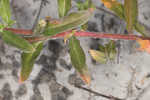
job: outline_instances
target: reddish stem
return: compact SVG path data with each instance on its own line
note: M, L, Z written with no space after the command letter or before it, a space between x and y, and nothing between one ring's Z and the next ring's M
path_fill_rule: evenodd
M80 31L76 31L74 35L78 37L86 37L99 38L103 38L118 39L130 40L134 40L141 39L150 40L150 37L145 37L134 35L126 35L116 34L102 33L88 32ZM72 31L68 31L64 32L57 34L53 36L45 36L35 37L31 37L25 38L30 42L34 42L44 40L46 40L50 38L59 38L63 37L67 34L71 32ZM9 28L5 28L5 30L8 30L13 32L17 34L28 35L32 35L33 32L30 30L19 29Z
M142 39L145 40L150 40L150 38L149 37L145 37L134 35L127 35L115 34L101 33L87 32L82 31L78 31L77 33L76 31L74 35L78 37L85 37L100 38L104 38L117 39L132 40ZM71 31L66 31L68 32L64 32L54 35L56 36L50 36L46 37L44 36L40 37L36 37L26 38L29 42L34 42L44 40L50 39L51 37L51 39L58 38L62 38L70 32Z
M32 30L19 29L11 28L4 28L4 30L7 30L13 32L17 34L24 35L32 35L33 31L32 33Z

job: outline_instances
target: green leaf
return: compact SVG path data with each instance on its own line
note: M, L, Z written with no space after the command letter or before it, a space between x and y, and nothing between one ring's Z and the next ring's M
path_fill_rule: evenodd
M138 22L137 21L134 27L134 28L137 32L141 33L142 36L147 36L149 35L145 32L147 32L146 29L147 31L146 27Z
M88 26L88 22L84 24L80 27L82 31L83 29L83 31L87 30Z
M11 20L11 12L9 0L0 0L0 15L2 18L5 24L10 25L14 22Z
M125 12L125 20L126 18L128 32L132 32L132 30L137 21L138 11L137 4L137 0L125 0L124 4L125 10L124 8Z
M109 8L117 14L115 15L117 15L122 19L124 19L125 18L124 13L124 6L116 1L115 2L114 4L113 2L112 8Z
M86 0L85 2L79 1L77 1L77 6L78 10L87 10L89 8L95 8L95 7L92 2L91 0Z
M31 53L27 53L23 52L21 56L22 64L22 65L20 76L20 80L19 78L20 83L24 82L26 79L27 81L27 79L32 71L32 69L36 59L39 55L43 47L43 42L36 42L38 43L33 43L33 46L37 49L35 51Z
M124 17L124 6L121 4L116 0L101 0L104 4L105 6L111 10L116 13L116 15L123 19Z
M116 52L116 47L115 42L111 40L110 42L104 45L104 46L100 44L99 46L99 50L89 50L90 55L91 55L94 60L100 63L105 63L109 60L114 60L114 59L116 56L117 50Z
M108 59L113 60L114 60L114 59L116 56L117 51L116 50L116 45L114 41L112 40L107 44L106 45L106 51L105 52L108 57Z
M90 77L86 63L86 60L84 52L80 45L80 41L73 36L74 37L71 37L69 41L70 55L72 63L74 67L79 73L82 79L85 83L89 84L91 79L90 78Z
M91 8L95 9L95 7L92 2L91 0L86 0L85 2L81 1L77 1L77 7L79 11L83 10L87 10L87 9ZM88 26L88 22L84 24L80 27L82 30L87 30Z
M116 46L115 41L111 40L111 41L103 46L104 45L99 44L99 50L89 50L90 55L91 55L94 60L100 63L105 63L109 60L114 60L116 56L117 51L116 50Z
M58 24L52 24L48 25L44 32L43 33L44 35L48 35L51 36L65 31L70 30L77 27L82 25L86 23L89 19L91 17L93 10L92 12L90 8L89 10L76 12L72 13L69 15L60 20L60 23Z
M101 52L105 52L105 47L101 44L99 44L99 49Z
M126 20L125 17L125 12L124 14L125 9L124 11L124 5L120 3L117 1L115 1L112 3L112 0L108 0L106 1L109 2L113 5L111 6L113 7L109 8L111 10L118 16L122 19ZM146 32L146 27L142 25L137 21L136 22L134 26L134 29L138 32L143 36L148 36L148 34ZM107 0L105 0L102 0L103 2Z
M2 24L0 24L0 32L3 32L3 29L6 27Z
M104 64L108 61L107 60L105 53L97 50L89 50L89 52L93 59L98 62Z
M62 17L66 16L71 7L71 0L57 0L58 2L58 6L59 16Z
M13 46L14 46L19 49L23 50L25 52L33 52L35 49L29 42L17 35L9 31L3 30L3 32L1 34L3 40L7 43Z

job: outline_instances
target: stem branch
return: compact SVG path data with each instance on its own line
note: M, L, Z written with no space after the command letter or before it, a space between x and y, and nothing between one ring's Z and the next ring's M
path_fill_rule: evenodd
M124 99L116 97L109 95L110 96L103 94L99 93L90 89L80 86L75 85L75 87L76 87L83 90L87 91L96 95L99 96L112 100L124 100Z

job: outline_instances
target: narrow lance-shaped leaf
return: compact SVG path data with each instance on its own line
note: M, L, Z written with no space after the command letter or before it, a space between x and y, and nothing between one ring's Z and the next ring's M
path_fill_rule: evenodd
M50 24L48 25L43 33L44 35L48 35L51 36L65 31L70 30L77 27L82 25L86 23L88 21L92 14L93 10L92 8L84 11L82 11L72 13L69 15L61 19L59 23L57 24Z
M11 19L11 13L9 0L0 0L0 15L5 23L5 24L9 24L8 25L13 23L13 21Z
M108 44L104 45L107 47L105 47L106 49L105 54L106 52L106 57L107 55L109 60L114 60L116 56L117 51L116 50L116 46L115 42L111 40Z
M36 49L32 46L33 45L29 43L29 42L17 35L12 33L12 32L4 30L2 31L4 32L1 32L2 39L7 43L15 47L24 51L25 52L32 52Z
M137 32L141 33L142 36L148 36L148 34L146 34L147 30L146 27L138 22L137 21L134 27L134 28Z
M59 16L61 17L66 16L71 7L71 0L57 0L58 2L58 6Z
M70 55L72 63L74 67L77 71L77 73L78 71L82 79L85 83L90 84L91 78L90 77L86 63L86 60L84 52L80 45L80 41L73 36L74 37L71 37L69 41Z
M137 7L137 0L125 0L124 4L125 10L124 8L125 12L125 17L126 19L128 32L131 33L133 28L137 21L138 12Z
M36 42L38 43L33 43L33 46L37 49L35 51L31 53L27 53L23 52L21 56L22 64L22 66L20 76L19 82L21 83L25 81L25 79L26 81L29 76L31 72L36 59L39 55L43 47L43 42Z

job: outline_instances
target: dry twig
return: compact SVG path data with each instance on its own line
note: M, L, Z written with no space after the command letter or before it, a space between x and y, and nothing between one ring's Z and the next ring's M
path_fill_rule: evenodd
M99 96L112 100L126 100L124 99L123 99L109 95L110 96L97 92L90 89L88 89L84 87L77 85L75 85L75 87L81 89L85 91L87 91L95 95Z

